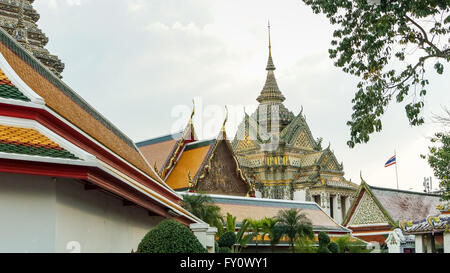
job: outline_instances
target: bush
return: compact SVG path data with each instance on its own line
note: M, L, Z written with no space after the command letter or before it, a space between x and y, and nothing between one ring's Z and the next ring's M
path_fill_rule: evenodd
M330 244L330 240L328 236L325 232L319 232L318 236L319 244L318 253L330 253L330 249L329 251L328 246Z
M232 231L227 231L229 232L226 232L219 238L218 243L219 247L226 247L230 248L235 244L237 239L236 234Z
M219 247L219 250L218 248L217 253L231 253L231 249L228 247Z
M339 253L339 247L335 242L331 242L330 244L329 242L328 248L331 253Z
M164 220L146 234L138 246L137 253L206 253L205 248L200 243L196 237L191 231L191 230L182 224L174 220Z
M367 249L367 248L366 244L362 241L357 240L352 238L352 237L348 235L346 236L341 237L335 241L338 245L340 253L367 253L371 251Z

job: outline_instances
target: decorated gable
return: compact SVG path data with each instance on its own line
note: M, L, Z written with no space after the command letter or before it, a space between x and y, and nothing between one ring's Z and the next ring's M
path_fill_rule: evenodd
M363 225L376 224L389 224L390 222L388 218L366 190L358 203L358 204L354 212L349 221L347 226Z
M342 166L338 163L336 158L332 152L328 149L327 149L319 160L319 165L323 168L321 169L336 171L342 171Z
M237 161L229 147L225 141L219 141L213 152L208 159L203 169L199 174L198 180L195 183L193 190L197 192L206 193L222 194L240 196L246 196L250 189L249 185L241 172Z

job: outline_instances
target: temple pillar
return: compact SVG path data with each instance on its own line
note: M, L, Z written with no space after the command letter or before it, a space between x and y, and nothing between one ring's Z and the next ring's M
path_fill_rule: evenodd
M423 236L424 235L418 234L416 235L415 236L415 253L424 253Z
M424 240L424 247L425 253L433 253L433 244L432 240L434 239L432 235L430 234L426 234L423 236Z
M334 219L335 221L340 224L341 222L342 224L343 218L341 206L341 198L340 194L338 194L334 197L333 202L334 202L333 206L334 212L333 211Z
M450 232L444 232L443 235L443 243L444 253L450 253Z
M214 237L216 232L217 232L217 228L211 228L208 224L204 223L195 223L190 225L190 228L201 244L208 252L213 253L214 253L215 249Z
M324 211L329 215L330 215L330 194L328 193L321 193L321 206Z
M352 204L352 200L351 196L346 196L345 201L345 215L348 212Z

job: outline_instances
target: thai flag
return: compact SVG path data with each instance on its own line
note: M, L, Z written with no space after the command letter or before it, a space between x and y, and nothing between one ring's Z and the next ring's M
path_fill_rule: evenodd
M385 168L386 167L396 164L396 155L392 156L385 164Z

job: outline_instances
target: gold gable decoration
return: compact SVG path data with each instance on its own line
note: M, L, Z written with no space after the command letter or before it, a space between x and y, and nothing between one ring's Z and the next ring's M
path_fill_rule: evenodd
M299 148L303 148L314 149L314 147L311 142L310 139L309 135L304 131L306 130L301 130L296 140L295 139L294 147Z

